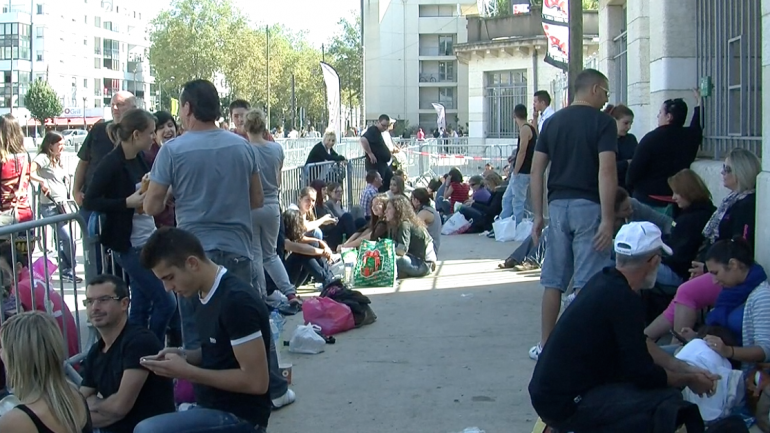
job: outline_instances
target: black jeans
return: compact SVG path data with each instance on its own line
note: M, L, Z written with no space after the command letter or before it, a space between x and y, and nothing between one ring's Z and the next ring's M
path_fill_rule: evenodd
M342 244L343 235L348 239L356 232L356 227L354 219L351 214L346 212L341 216L336 224L323 227L322 231L324 234L324 239L327 243L332 251L336 251L338 246Z
M682 392L674 388L665 388L644 390L628 383L620 383L601 386L593 389L582 395L582 399L578 403L576 412L566 420L560 421L555 421L542 418L545 423L561 432L588 433L649 433L653 431L655 410L662 404L668 401L682 401Z
M333 281L334 276L325 258L321 257L314 257L296 253L292 253L285 261L286 269L290 280L297 288L306 283L309 277L313 277L317 283L325 284Z

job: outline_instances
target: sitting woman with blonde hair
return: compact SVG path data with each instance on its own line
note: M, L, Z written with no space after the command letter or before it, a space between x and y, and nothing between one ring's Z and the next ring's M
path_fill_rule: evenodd
M0 431L19 433L92 433L90 414L84 399L72 383L68 382L64 372L65 352L62 335L53 318L43 312L24 312L11 318L0 329L1 356L6 369L8 385L21 404L0 417Z

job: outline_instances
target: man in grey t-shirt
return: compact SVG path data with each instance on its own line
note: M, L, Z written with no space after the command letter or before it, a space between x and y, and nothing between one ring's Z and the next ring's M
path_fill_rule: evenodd
M214 122L220 117L220 99L214 84L205 80L194 80L185 84L180 98L180 117L186 132L179 137L163 144L156 158L149 178L151 181L144 200L144 209L151 216L163 211L170 188L175 199L175 210L178 227L193 233L201 242L211 260L225 267L246 282L251 283L251 238L252 238L251 210L263 206L263 195L256 153L246 140L226 130L219 129ZM190 323L185 317L195 308L184 301L180 301L186 345L195 348L198 333L191 334ZM190 335L196 335L196 338L188 339Z

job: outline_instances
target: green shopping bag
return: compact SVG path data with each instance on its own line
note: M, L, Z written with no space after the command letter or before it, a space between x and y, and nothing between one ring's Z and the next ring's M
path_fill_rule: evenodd
M358 258L354 270L354 274L353 278L355 287L394 287L396 279L395 244L391 239L384 239L379 241L375 242L365 240L361 243L358 254Z

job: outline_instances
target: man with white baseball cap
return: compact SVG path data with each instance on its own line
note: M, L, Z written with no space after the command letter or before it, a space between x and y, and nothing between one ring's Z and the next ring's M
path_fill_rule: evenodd
M682 400L681 387L689 387L696 395L712 394L719 377L678 360L647 340L644 334L645 316L639 290L653 286L662 254L671 254L673 250L662 242L660 228L649 222L631 222L622 227L615 237L616 266L605 268L592 277L559 319L539 358L529 386L532 405L544 422L559 431L626 432L652 431L656 410L663 404L672 404Z

